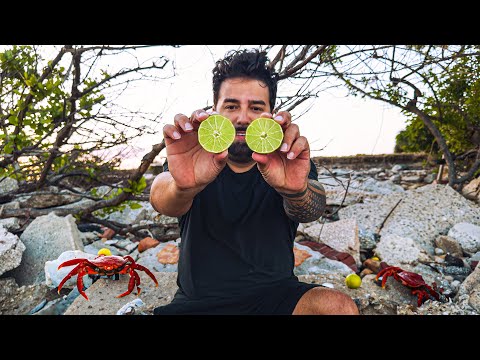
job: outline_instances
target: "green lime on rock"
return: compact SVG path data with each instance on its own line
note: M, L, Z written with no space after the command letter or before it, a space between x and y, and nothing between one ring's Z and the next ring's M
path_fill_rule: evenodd
M345 280L346 285L348 288L355 289L360 287L362 283L362 280L360 276L354 273L352 273L347 276Z
M229 119L223 116L215 114L210 116L201 123L198 129L198 140L201 146L207 151L213 153L220 153L229 148L235 139L236 132L235 128Z
M246 130L245 140L249 148L256 153L265 154L270 153L278 149L282 142L284 134L280 124L274 120L269 118L259 118L250 123Z

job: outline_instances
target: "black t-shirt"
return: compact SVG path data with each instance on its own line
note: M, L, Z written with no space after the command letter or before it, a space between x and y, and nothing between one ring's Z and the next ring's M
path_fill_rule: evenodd
M187 213L179 218L181 240L177 284L182 292L190 298L199 298L207 296L229 296L253 291L260 286L287 279L296 278L293 273L294 265L293 245L298 223L288 218L283 207L283 198L271 187L266 183L256 166L244 173L234 173L227 164L216 179L194 198L192 206ZM308 177L317 181L318 175L314 163L310 159L311 167ZM164 163L164 171L168 171L168 164Z

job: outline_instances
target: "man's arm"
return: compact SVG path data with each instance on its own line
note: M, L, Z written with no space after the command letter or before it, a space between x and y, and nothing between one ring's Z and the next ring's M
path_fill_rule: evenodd
M326 207L326 195L323 186L317 181L312 179L308 179L307 186L305 190L301 192L293 194L289 194L279 193L283 198L283 205L288 217L296 222L305 223L317 220L323 213Z
M175 181L169 171L160 174L156 177L152 184L150 192L150 202L153 208L158 212L165 215L173 217L178 217L185 214L190 208L193 202L195 195L199 193L204 187L192 189L184 190L178 188Z

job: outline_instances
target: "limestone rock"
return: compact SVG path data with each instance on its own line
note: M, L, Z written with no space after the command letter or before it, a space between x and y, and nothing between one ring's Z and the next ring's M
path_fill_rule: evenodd
M12 275L20 285L34 284L44 282L45 278L44 266L46 261L57 259L64 251L71 250L83 250L83 244L73 216L59 217L53 212L45 216L38 217L25 229L20 238L26 247L20 266L13 270Z
M15 235L8 232L0 225L0 275L19 266L22 259L22 255L25 250L25 246L21 240Z

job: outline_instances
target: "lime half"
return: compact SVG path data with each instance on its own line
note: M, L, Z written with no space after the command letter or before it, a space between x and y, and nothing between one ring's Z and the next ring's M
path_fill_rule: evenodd
M211 115L206 120L202 121L198 129L198 140L201 146L207 151L213 153L220 153L229 148L235 138L236 132L235 128L229 119L220 115Z
M279 148L283 139L283 131L280 125L275 120L268 118L257 118L247 127L246 132L245 141L250 149L257 153L264 154L271 153Z

